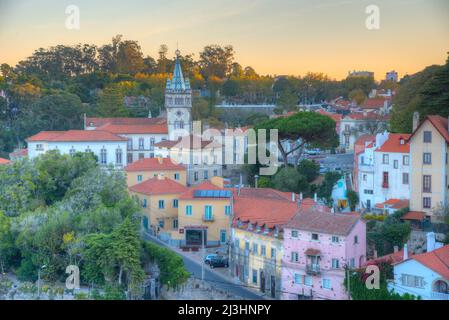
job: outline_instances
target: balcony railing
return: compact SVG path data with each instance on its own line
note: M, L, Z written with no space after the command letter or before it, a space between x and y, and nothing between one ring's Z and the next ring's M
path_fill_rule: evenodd
M306 267L306 272L307 274L316 275L320 274L320 268L319 264L307 264Z
M431 294L431 298L434 300L449 300L449 294L445 293L443 293L432 291Z
M212 215L203 215L203 221L207 222L211 222L214 221L214 216Z

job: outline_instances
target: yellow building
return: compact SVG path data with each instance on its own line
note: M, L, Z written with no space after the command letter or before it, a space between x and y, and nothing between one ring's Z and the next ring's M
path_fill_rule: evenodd
M164 158L159 157L155 158L144 158L134 162L125 167L125 171L127 176L127 184L129 188L134 185L142 182L159 175L166 177L175 181L185 186L187 181L186 174L186 167L183 165L174 163L168 158Z
M223 188L222 183L222 179L215 178L211 181L205 181L195 187L191 187L179 197L179 208L178 212L179 230L179 240L181 246L202 246L203 242L207 246L217 246L226 244L230 236L230 227L232 220L232 190Z
M428 116L418 125L419 117L415 112L414 117L414 131L409 139L410 143L411 177L410 213L405 215L404 219L424 220L429 218L434 222L441 222L436 213L438 209L445 206L449 203L448 174L449 170L448 157L449 134L448 119L443 117L434 115Z
M164 239L170 239L177 236L178 232L178 218L179 196L187 190L187 187L175 181L161 175L159 175L143 182L130 187L129 190L130 194L138 197L143 209L143 228L147 231Z
M231 268L233 276L241 282L247 285L258 288L261 292L265 292L273 298L279 298L281 293L281 269L283 230L282 226L294 216L298 209L297 195L266 188L250 189L243 189L234 192L234 215L231 240Z

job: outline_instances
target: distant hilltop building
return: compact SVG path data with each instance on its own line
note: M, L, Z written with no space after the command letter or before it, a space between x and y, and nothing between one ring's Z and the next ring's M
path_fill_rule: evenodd
M374 78L374 72L368 71L360 71L352 70L354 71L349 71L348 74L349 77L370 77Z
M386 73L386 75L385 80L388 81L397 82L398 80L398 74L397 72L393 70L394 71L390 71Z

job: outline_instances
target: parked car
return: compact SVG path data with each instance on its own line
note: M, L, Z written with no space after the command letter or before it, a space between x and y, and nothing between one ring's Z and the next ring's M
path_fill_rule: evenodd
M213 268L219 267L223 267L227 268L229 265L228 258L221 256L217 256L213 258L212 258L209 263L210 267Z
M207 264L209 264L211 260L219 256L216 254L208 254L205 258L205 259L204 263Z

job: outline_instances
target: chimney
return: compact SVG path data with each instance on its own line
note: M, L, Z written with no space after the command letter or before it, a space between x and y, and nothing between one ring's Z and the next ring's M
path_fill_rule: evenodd
M315 191L314 196L314 200L316 204L318 201L317 194Z
M394 253L397 253L399 251L398 246L394 246Z
M408 259L408 248L407 244L404 244L403 251L403 259L404 261Z
M296 195L293 191L291 194L291 198L292 202L295 202L296 198Z
M426 248L427 252L430 252L434 250L435 248L436 241L435 237L435 233L433 232L428 232L426 235L427 240L426 243Z
M413 114L413 133L416 130L419 124L419 120L420 116L419 117L419 112L415 111Z
M304 193L300 192L299 197L300 201L304 200L303 199L303 194Z
M257 175L254 176L255 182L255 188L258 188L258 182L259 176ZM240 177L240 183L241 185L242 178L241 174Z
M374 254L373 252L374 259L377 259L378 255L377 250L374 250Z

